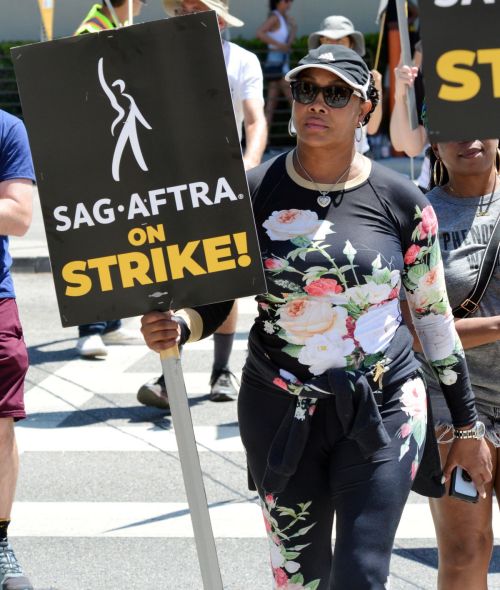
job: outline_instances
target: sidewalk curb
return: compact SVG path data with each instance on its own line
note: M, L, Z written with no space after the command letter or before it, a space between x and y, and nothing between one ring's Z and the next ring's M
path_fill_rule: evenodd
M22 273L34 273L51 272L50 260L48 256L41 256L39 257L14 257L12 261L11 271Z

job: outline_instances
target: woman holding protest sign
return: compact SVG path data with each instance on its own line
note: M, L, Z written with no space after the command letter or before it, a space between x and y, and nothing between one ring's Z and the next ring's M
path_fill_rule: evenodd
M498 360L500 351L500 272L498 268L499 231L493 230L500 215L500 155L498 139L433 144L430 151L430 159L434 172L431 181L431 190L427 195L436 212L439 223L439 234L446 280L456 320L455 325L464 347L478 413L486 428L486 438L493 467L493 482L486 485L486 498L480 499L477 504L460 501L450 497L431 499L431 509L436 529L439 552L438 589L449 590L459 587L486 590L488 569L493 547L492 514L492 502L493 490L500 499L500 481L498 469L500 450L500 409ZM428 379L442 462L446 463L454 439L451 417L433 375L429 372ZM489 282L480 276L490 276Z
M310 52L287 76L293 95L293 126L297 131L297 147L250 171L249 183L269 291L257 297L259 312L249 336L248 352L238 404L240 431L247 455L250 485L259 492L270 543L275 588L326 590L332 588L381 589L387 587L391 550L399 521L411 487L437 497L443 491L432 422L427 426L427 393L412 347L413 338L402 320L398 298L402 281L426 355L437 372L451 411L456 432L475 428L477 417L463 353L454 328L444 284L434 212L425 197L410 181L370 161L354 149L355 129L367 123L378 99L368 67L355 51L338 45L324 45ZM232 302L172 312L151 312L142 318L142 331L147 343L155 352L209 335L224 318ZM454 440L444 472L447 478L457 463L466 467L482 493L491 476L491 459L484 440ZM442 368L441 359L447 359L446 368L457 373L452 384ZM334 516L336 521L336 543L332 556L331 539ZM417 247L422 253L418 259L412 255Z

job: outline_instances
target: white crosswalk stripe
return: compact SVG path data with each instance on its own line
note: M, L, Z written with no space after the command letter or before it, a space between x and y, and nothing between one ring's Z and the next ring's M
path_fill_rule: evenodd
M63 450L73 452L139 452L158 451L177 452L177 445L173 429L167 430L160 428L154 430L148 425L141 425L130 427L89 426L81 427L61 427L54 429L41 429L39 423L37 428L24 427L17 430L17 439L20 452L47 452ZM243 448L237 427L197 426L195 430L195 437L198 444L198 452L243 452Z
M90 502L22 502L15 505L12 533L18 536L85 537L156 537L191 538L193 534L187 503L170 503L104 502L100 503ZM260 505L252 502L245 502L209 507L214 536L218 538L265 538L265 530ZM427 504L407 504L396 537L400 539L424 539L434 537L434 529ZM494 518L496 532L500 531L500 520L497 513Z

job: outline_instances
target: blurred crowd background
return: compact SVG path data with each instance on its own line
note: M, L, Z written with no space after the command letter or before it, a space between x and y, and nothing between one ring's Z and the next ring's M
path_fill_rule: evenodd
M383 118L377 133L368 137L373 159L382 159L403 154L393 149L389 136L389 124L393 94L390 61L398 54L399 48L390 47L389 32L394 26L395 12L393 0L389 0L387 16L381 29L378 15L381 4L378 0L339 0L333 4L325 0L292 0L289 13L297 25L297 33L290 52L290 67L294 66L307 52L309 35L320 28L322 21L328 16L333 14L345 16L353 22L355 28L364 34L366 48L365 59L370 69L376 66L383 79ZM0 22L0 108L22 117L22 112L10 52L12 46L40 41L44 36L38 4L35 0L0 0L2 15ZM230 12L245 22L242 28L229 28L223 33L226 38L255 53L263 66L266 62L268 51L266 44L257 37L257 31L269 14L269 0L231 0ZM53 39L70 36L87 12L91 3L87 0L57 0L54 4ZM281 150L294 143L287 130L290 117L290 106L286 96L281 95L275 108L269 130L268 151ZM148 0L136 23L165 18L162 0ZM418 3L414 0L409 1L409 26L412 51L419 38ZM379 63L375 64L380 31L383 36L380 50ZM270 79L265 74L265 94L266 98Z

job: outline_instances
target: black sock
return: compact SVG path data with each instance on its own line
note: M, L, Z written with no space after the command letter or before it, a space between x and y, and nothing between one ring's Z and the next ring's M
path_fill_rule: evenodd
M0 519L0 539L8 538L7 537L7 530L10 523L10 519Z
M214 333L214 358L212 370L213 373L228 369L230 355L231 355L235 333L229 334L222 334Z

